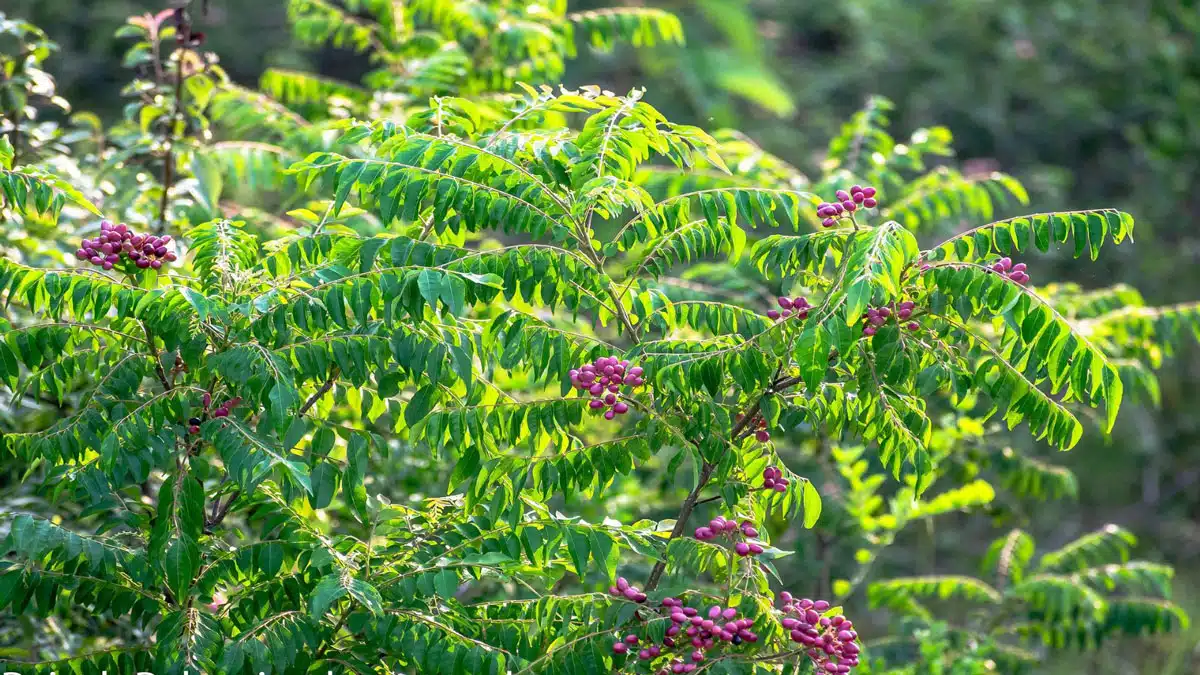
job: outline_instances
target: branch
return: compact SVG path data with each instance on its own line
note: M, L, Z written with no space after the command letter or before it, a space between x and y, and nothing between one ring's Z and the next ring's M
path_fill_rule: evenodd
M141 322L146 338L146 343L152 356L157 376L163 386L165 391L169 392L173 388L162 367L160 354L158 350L151 330L146 322Z
M303 417L317 402L323 396L332 388L340 372L335 365L326 380L317 391L310 396L297 412L297 417ZM214 511L207 524L208 528L216 527L226 518L234 502L241 495L241 488L234 490L224 504L218 507L214 507Z
M310 396L297 412L298 417L304 416L317 402L322 397L333 387L340 372L338 367L334 366L326 380L316 392Z
M185 92L184 85L185 78L184 73L185 58L191 38L191 33L186 10L181 8L176 11L177 29L180 47L178 51L179 57L176 64L174 97L171 121L166 133L167 146L162 175L162 195L161 195L157 233L161 235L165 231L170 190L175 179L174 172L175 157L174 152L174 130L183 115L183 105Z
M677 538L681 535L702 491L710 479L715 468L714 464L705 462L697 483L682 505L674 527L667 541ZM647 581L644 592L649 592L655 589L660 581L666 566L666 560L657 561Z

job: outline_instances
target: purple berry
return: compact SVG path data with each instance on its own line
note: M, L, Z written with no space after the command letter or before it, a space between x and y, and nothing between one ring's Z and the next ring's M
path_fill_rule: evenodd
M751 548L747 543L743 542L738 542L735 546L735 553L740 556L744 557L750 554Z
M766 314L770 319L774 320L778 320L781 316L780 312L776 310L772 309L766 312Z
M839 190L835 192L835 194L838 200L843 203L851 199L850 194L844 190Z
M616 414L621 415L625 414L629 409L628 405L624 401L619 401L613 406L613 410Z
M866 208L875 208L878 203L876 199L870 197L866 197L863 201L863 206Z
M613 643L612 650L615 654L623 654L627 653L628 649L627 645L621 642Z
M853 193L852 200L855 204L860 204L864 202L865 198L861 192Z
M161 268L162 264L162 260L151 260L150 263L150 267L156 270Z
M604 419L612 421L615 417L615 413L613 410L609 410L604 413Z
M836 224L836 220L831 217L826 217L822 222L823 227L827 228L832 227Z
M639 640L637 636L633 634L628 634L624 639L625 643L630 644L628 645L633 645L637 644Z

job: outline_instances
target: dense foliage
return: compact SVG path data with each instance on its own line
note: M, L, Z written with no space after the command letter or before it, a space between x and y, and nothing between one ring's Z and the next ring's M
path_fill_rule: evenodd
M290 1L297 39L358 50L376 64L361 86L281 69L265 73L260 91L231 84L185 9L130 19L126 119L111 128L60 125L44 118L57 99L41 63L52 46L34 26L0 17L18 47L4 56L0 160L3 338L0 342L6 559L0 565L1 630L10 668L234 672L772 672L969 673L1025 671L1054 649L1091 649L1107 639L1178 631L1189 619L1170 599L1171 567L1131 558L1135 536L1115 525L1046 551L1021 529L998 532L978 575L880 576L876 563L907 529L963 512L1033 504L1074 493L1074 476L1042 460L1023 439L1067 451L1086 433L1111 433L1121 408L1157 400L1156 369L1180 337L1199 332L1197 306L1148 307L1132 289L1043 284L1014 258L1058 249L1091 260L1133 237L1133 217L1110 208L1000 218L1028 197L1013 177L956 170L946 129L923 129L901 143L888 134L889 102L873 98L828 145L822 176L807 176L737 132L672 123L637 91L550 88L577 49L682 40L679 20L660 10L625 8L569 13L564 2ZM786 582L776 562L792 552L777 545L805 527L820 532L823 551Z

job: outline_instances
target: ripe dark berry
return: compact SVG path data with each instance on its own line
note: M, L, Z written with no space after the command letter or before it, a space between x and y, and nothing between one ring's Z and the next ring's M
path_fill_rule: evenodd
M201 421L198 417L193 417L188 420L188 424L192 426L200 425Z

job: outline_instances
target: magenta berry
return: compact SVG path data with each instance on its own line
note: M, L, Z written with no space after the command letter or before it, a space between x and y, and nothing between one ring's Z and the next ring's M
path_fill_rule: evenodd
M177 255L169 248L171 241L170 237L151 237L135 234L124 224L114 226L110 221L103 221L100 225L100 234L95 238L82 240L80 247L75 253L76 257L106 270L121 266L127 271L134 269L161 268L164 262L171 262L177 259Z
M989 269L1014 282L1023 285L1028 282L1030 278L1026 271L1027 267L1025 263L1020 263L1014 264L1010 257L1003 257L990 265Z
M804 648L816 672L837 673L847 673L860 662L858 658L860 648L856 642L858 635L854 632L852 623L840 614L832 617L822 617L820 613L828 610L831 605L828 601L803 599L798 602L788 593L780 593L780 599L783 605L780 611L782 615L780 622L789 632L790 639Z
M593 362L569 371L569 376L572 386L581 391L585 391L593 397L588 406L593 410L604 410L604 419L613 420L618 415L622 415L628 412L630 406L619 398L622 386L634 388L644 386L643 369L639 367L630 367L628 360L619 360L613 356L596 358Z
M628 652L628 646L621 642L613 643L612 650L615 654L624 654Z

